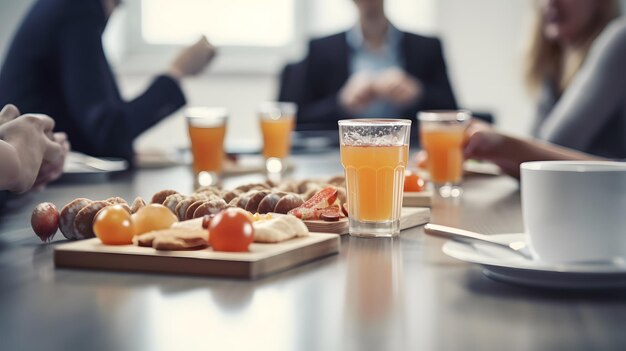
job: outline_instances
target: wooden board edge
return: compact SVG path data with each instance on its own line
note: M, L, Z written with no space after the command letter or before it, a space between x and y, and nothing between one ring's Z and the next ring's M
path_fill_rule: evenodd
M255 261L232 261L212 259L199 260L192 257L154 256L105 252L86 252L56 248L53 256L55 267L64 268L71 268L125 272L196 275L204 276L247 279L255 279L292 268L339 252L340 242L339 236L333 233L327 233L329 238L273 256Z
M409 229L415 227L428 223L430 219L432 210L426 206L407 206L407 208L414 209L418 208L422 208L426 210L420 217L411 218L411 216L415 216L415 214L408 215L406 220L401 219L401 230ZM330 228L324 228L324 232L320 232L311 229L310 225L305 220L305 223L311 232L314 233L327 234L331 233L336 234L341 236L349 234L349 225L347 221L345 227L342 227L336 230L329 230ZM314 226L313 229L317 229Z
M307 264L313 261L339 253L340 247L340 236L333 233L319 233L322 234L327 234L329 238L318 242L314 244L301 247L297 249L277 255L268 258L259 262L252 266L251 278L255 279ZM289 258L291 256L298 257L295 261Z
M429 208L428 211L423 214L422 216L408 219L404 222L401 221L400 225L400 229L401 231L423 225L429 222L431 218L431 212L432 212Z
M315 221L311 223L313 221L303 221L311 233L332 234L330 233L340 235L348 234L349 227L349 223L347 217L345 220L345 225L344 222L331 222ZM342 223L340 227L339 225L335 228L316 228L317 225L322 225L322 223L328 223L329 226L335 223Z
M72 268L129 272L157 273L195 275L240 278L251 278L253 261L230 261L214 260L206 267L201 267L196 258L163 256L152 256L147 261L145 255L124 254L105 252L87 252L70 250L56 249L54 253L54 263L57 268Z
M403 196L403 201L402 203L403 207L432 207L432 194L429 195L431 196L417 196L405 193Z

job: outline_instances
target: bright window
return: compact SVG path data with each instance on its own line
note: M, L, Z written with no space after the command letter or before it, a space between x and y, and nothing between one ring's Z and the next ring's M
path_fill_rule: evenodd
M213 44L224 46L242 46L281 47L289 44L293 41L294 25L294 0L142 0L141 28L143 40L149 44L168 44L172 45L188 43L202 34L206 35Z

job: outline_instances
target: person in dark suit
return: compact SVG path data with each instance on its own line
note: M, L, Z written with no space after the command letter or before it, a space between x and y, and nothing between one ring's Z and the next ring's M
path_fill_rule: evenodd
M359 23L349 31L310 41L307 58L299 65L291 66L291 76L301 76L301 84L296 90L299 96L291 98L299 105L297 130L336 129L338 119L358 117L389 117L414 119L418 110L433 109L457 109L457 104L449 80L440 40L400 31L389 22L384 11L384 0L353 0L358 10Z
M166 72L155 79L143 94L130 101L124 101L120 95L116 82L104 53L101 37L110 16L121 0L38 0L27 15L18 30L9 49L0 72L0 106L11 102L26 111L54 116L57 131L66 132L74 150L96 156L116 156L131 160L133 155L133 139L185 104L185 99L179 84L180 79L200 72L211 60L215 51L205 38L181 52Z

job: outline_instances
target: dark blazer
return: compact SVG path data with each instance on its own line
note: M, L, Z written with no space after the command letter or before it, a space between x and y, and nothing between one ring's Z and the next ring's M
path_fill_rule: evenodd
M130 159L133 153L132 144L134 138L183 105L185 100L178 83L168 77L162 76L156 78L143 94L128 102L122 100L116 82L104 53L101 38L106 22L101 0L39 0L33 6L16 33L0 72L0 106L9 103L15 104L22 112L46 113L56 120L56 130L66 132L74 150L97 156L115 156Z
M299 79L302 83L295 87L281 90L289 90L282 93L290 96L299 106L297 130L337 129L338 119L354 117L342 109L338 102L338 93L349 77L349 69L351 50L346 39L346 32L333 35L310 41L307 57L300 63L289 67L292 72L283 71L282 81ZM405 109L400 117L416 121L415 117L418 110L435 109L457 109L457 104L448 77L440 40L404 32L400 44L406 72L419 80L423 84L424 90L423 96L413 104ZM291 77L283 77L287 72Z

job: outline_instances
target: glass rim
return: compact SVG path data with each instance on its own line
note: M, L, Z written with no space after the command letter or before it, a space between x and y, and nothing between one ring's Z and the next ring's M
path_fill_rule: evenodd
M268 118L275 117L278 110L281 119L283 117L288 117L295 116L298 108L296 103L291 102L277 101L263 101L259 106L257 110L259 113L261 118Z
M184 112L185 118L190 119L227 119L228 115L228 109L221 107L207 107L196 106L192 107L185 108Z
M365 118L358 118L356 119L343 119L338 121L338 126L386 126L393 125L410 126L413 122L409 119L399 119L371 118L373 119Z
M464 109L457 110L429 110L419 111L417 114L417 120L421 122L465 122L471 119L471 111Z

